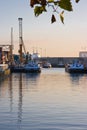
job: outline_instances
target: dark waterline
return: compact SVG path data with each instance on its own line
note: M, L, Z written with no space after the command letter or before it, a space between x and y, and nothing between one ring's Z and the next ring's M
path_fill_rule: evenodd
M71 75L65 72L66 71L62 68L53 68L49 69L43 69L41 73L39 74L13 74L4 81L0 83L0 130L87 130L87 74L75 74Z

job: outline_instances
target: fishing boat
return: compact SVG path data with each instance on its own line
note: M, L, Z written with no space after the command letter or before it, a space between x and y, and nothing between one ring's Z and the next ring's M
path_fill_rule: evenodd
M42 65L43 68L51 68L52 66L50 62L44 62Z
M75 62L71 64L67 64L65 67L65 71L71 73L87 73L87 67L86 67L82 64L78 62Z
M62 68L66 67L65 66L64 63L60 62L61 63L57 64L57 67Z
M25 63L24 70L24 72L29 73L29 72L34 73L40 73L41 71L41 66L37 63L33 61L29 61L26 65Z
M37 63L33 61L29 61L27 64L21 65L23 64L19 65L14 65L10 67L12 73L40 73L41 71L41 66Z

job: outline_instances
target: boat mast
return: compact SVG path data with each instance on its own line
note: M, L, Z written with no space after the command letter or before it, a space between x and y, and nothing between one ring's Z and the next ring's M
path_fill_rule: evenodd
M13 28L11 26L11 39L10 52L10 59L11 57L10 61L12 65L13 59Z

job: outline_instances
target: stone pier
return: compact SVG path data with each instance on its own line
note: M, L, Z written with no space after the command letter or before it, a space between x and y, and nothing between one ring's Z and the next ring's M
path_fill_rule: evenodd
M87 66L87 58L75 57L41 57L40 60L42 62L46 61L51 63L52 67L63 67L68 63L73 63L75 60L80 62Z

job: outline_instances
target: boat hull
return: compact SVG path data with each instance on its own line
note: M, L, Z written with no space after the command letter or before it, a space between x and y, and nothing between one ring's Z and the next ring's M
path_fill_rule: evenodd
M10 70L11 68L11 73L40 73L41 72L41 68L38 68L34 69L36 68L31 68L19 67L11 67Z
M73 68L65 67L65 71L71 73L87 73L87 68L82 68L84 69L79 68L75 68L77 69Z
M24 72L24 68L22 67L10 67L11 73L23 73Z
M26 65L24 68L24 72L27 73L40 73L41 71L41 67L37 65L36 66L32 66Z

